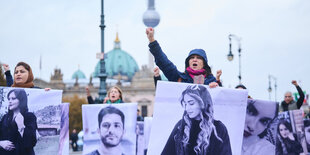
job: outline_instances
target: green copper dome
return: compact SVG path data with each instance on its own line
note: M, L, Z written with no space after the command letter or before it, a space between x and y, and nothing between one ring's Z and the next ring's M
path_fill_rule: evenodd
M118 38L118 34L117 34L115 42L114 49L106 53L105 56L104 60L105 62L106 72L108 76L108 78L112 78L119 75L119 74L122 76L128 77L128 80L131 80L134 75L139 69L137 64L134 58L126 52L120 49L120 42ZM93 75L94 77L98 77L98 75L100 71L100 62L99 60L96 66Z
M86 79L86 77L84 73L79 69L75 72L74 73L72 76L72 79L77 79L75 78L82 79Z

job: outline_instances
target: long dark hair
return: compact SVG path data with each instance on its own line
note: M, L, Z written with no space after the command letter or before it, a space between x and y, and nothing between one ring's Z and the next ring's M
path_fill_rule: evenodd
M20 113L23 114L27 112L28 112L28 107L27 103L28 103L27 95L24 89L14 89L10 90L7 96L8 100L11 93L14 93L19 102L19 104L18 108L20 109ZM12 113L14 113L10 110L8 110L9 114Z
M214 114L213 108L213 104L210 93L208 92L207 88L202 85L189 85L182 93L182 95L180 99L182 107L183 105L184 107L184 98L185 94L189 95L195 98L198 97L200 98L202 102L198 102L199 105L201 109L201 113L200 116L201 120L199 124L199 126L201 130L198 134L197 142L197 146L194 147L194 151L198 154L203 154L207 149L210 143L210 139L212 132L213 132L215 136L218 140L222 141L222 140L218 135L213 120L214 122L213 112ZM178 144L177 145L176 151L180 153L184 152L184 149L188 144L190 137L190 130L192 122L185 110L184 112L182 122L180 126L178 128L178 132L175 136L174 138Z

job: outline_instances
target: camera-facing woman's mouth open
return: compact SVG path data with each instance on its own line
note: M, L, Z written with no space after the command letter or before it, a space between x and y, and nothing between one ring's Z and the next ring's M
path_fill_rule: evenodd
M198 65L196 63L192 63L194 64L192 65L196 67Z

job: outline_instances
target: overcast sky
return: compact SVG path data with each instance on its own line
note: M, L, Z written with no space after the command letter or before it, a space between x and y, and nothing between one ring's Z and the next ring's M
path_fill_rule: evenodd
M242 38L241 42L242 50L241 62L242 66L242 83L248 87L250 95L255 98L268 100L268 75L270 74L277 78L277 101L282 100L286 91L296 91L290 80L297 79L304 91L310 92L310 64L309 59L310 53L310 0L304 0L224 0L220 1L202 0L155 0L155 7L161 17L160 23L155 30L155 37L168 57L177 66L180 71L184 71L184 61L190 49L199 48L205 49L208 57L208 62L214 73L219 69L223 70L222 80L225 87L235 87L238 83L238 61L237 42L233 41L233 52L235 56L232 62L227 61L229 46L228 34L234 34ZM35 77L39 77L49 81L51 75L56 67L61 69L64 75L64 79L69 79L79 66L88 78L93 71L97 62L96 53L100 52L100 15L101 9L100 1L78 0L65 1L61 0L29 0L25 1L11 0L9 1L0 1L0 61L9 64L12 68L20 61L25 61L32 66ZM142 16L147 8L147 0L105 0L105 53L113 49L116 32L118 31L122 49L126 51L135 58L140 68L143 65L148 63L148 41L145 34L145 27L142 21ZM42 71L39 70L40 54L42 58ZM272 101L276 92L272 91Z

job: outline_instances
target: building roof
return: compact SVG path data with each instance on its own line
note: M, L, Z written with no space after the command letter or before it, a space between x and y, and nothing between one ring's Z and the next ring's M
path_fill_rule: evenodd
M84 73L79 69L73 73L72 78L73 79L77 79L75 78L82 79L86 79L86 77Z
M123 77L127 77L129 81L130 80L131 80L134 75L139 69L137 64L134 58L129 54L125 51L121 49L120 45L120 41L118 37L118 34L116 34L116 38L114 42L114 49L106 53L104 60L105 64L106 72L108 76L108 78L112 78L120 75ZM98 76L100 72L100 62L99 60L96 66L93 75L93 77L98 77Z

